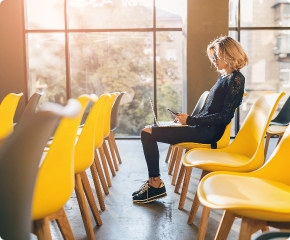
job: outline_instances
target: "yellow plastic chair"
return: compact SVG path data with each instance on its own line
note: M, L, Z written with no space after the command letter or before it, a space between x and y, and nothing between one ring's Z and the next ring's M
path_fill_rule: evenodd
M94 162L90 169L91 169L91 172L94 182L98 197L99 196L103 194L98 190L98 185L96 181L99 177L104 193L107 195L109 194L109 190L108 188L111 183L109 178L108 177L109 182L107 184L106 178L104 173L104 169L105 167L108 174L108 172L107 165L103 149L101 149L102 154L99 154L99 148L103 148L102 147L104 140L104 126L106 119L106 113L108 106L111 101L111 95L107 93L106 94L102 94L99 98L100 99L98 100L103 99L103 103L100 108L100 112L97 119L96 123L95 136L95 147ZM105 211L105 206L100 205L101 209ZM100 202L100 197L99 200Z
M236 216L242 218L239 236L239 240L250 240L252 234L261 229L263 231L268 230L268 226L280 229L290 229L290 210L289 206L290 192L290 182L289 173L290 163L289 159L290 133L290 127L288 127L285 132L279 144L271 155L268 161L262 167L255 171L247 173L220 171L210 173L201 180L197 190L198 197L203 207L203 215L208 214L210 209L216 209L225 210L215 238L217 240L222 240L226 239ZM264 160L263 156L259 154L260 161Z
M88 178L86 172L87 169L91 168L91 170L96 171L94 164L95 140L95 136L96 124L98 124L98 118L102 118L101 113L101 109L105 99L104 95L98 99L96 95L91 95L91 99L94 103L85 122L79 135L77 141L75 148L75 190L77 198L80 208L88 239L94 239L94 233L87 206L85 196L86 195L90 207L97 225L102 226L102 221L99 213L97 207ZM104 201L103 197L101 193L100 184L98 177L92 174L101 208L103 211L105 208ZM82 98L87 98L87 96L81 96L77 99L82 102ZM87 105L83 105L84 109Z
M118 167L117 163L116 158L118 159L118 163L121 164L122 162L119 152L116 142L114 134L114 132L118 126L118 111L120 104L122 98L125 93L126 95L126 92L120 92L115 101L112 109L111 116L110 133L107 138L111 152L116 171L118 171Z
M14 124L13 122L15 114L20 98L23 94L23 93L16 94L14 93L9 93L9 94L5 96L0 105L0 144L8 136L12 133L14 128Z
M230 141L230 134L231 132L232 120L226 127L224 132L222 136L218 141L216 144L215 148L210 144L204 144L192 142L185 142L173 145L174 147L173 154L172 154L169 166L168 174L172 174L173 169L174 169L174 173L173 175L171 184L176 186L174 191L177 193L178 192L183 178L185 173L185 169L184 165L180 166L180 171L179 168L183 152L187 152L190 150L198 148L217 149L223 148L229 145ZM197 105L201 105L203 100L204 102L209 93L208 91L207 91L203 93L201 97L201 102ZM247 95L248 94L244 93L243 97ZM178 178L176 183L177 174L178 174ZM195 109L200 107L195 106Z
M117 175L116 174L115 168L116 170L118 168L117 164L116 159L112 159L116 162L113 163L112 160L109 150L107 146L106 139L109 136L110 132L110 126L111 114L113 105L116 98L120 93L110 93L108 94L112 97L108 100L108 102L106 106L104 118L103 133L103 141L101 145L97 149L99 153L101 160L103 169L106 179L108 187L112 186L110 175L108 170L108 166L109 166L112 176L113 176Z
M0 149L0 223L0 236L4 239L12 239L31 240L31 212L33 195L35 183L43 150L49 138L59 122L59 118L63 117L66 111L55 111L54 104L44 111L39 111L30 115L30 118L26 118L19 122L16 129L7 138Z
M222 149L197 149L191 150L184 155L183 161L186 171L184 182L179 205L179 209L183 208L184 203L192 169L193 167L198 168L203 170L200 179L201 179L207 174L212 171L223 171L244 172L248 172L256 170L264 164L264 138L267 127L281 98L285 95L285 91L280 93L266 93L260 96L252 106L240 130L230 145ZM194 199L188 220L188 225L193 222L199 206L199 201L196 193ZM198 236L198 239L203 239L208 219L204 216L201 223Z
M32 209L32 217L34 229L34 233L38 236L39 239L51 239L49 224L49 221L56 219L59 225L62 234L65 239L74 239L73 233L68 221L63 207L72 195L75 186L74 175L74 150L77 130L79 126L83 112L83 110L78 100L74 99L70 99L66 107L59 107L59 111L66 115L66 117L62 118L57 128L52 142L48 151L44 154L42 163L40 165L35 187Z
M170 161L169 169L169 173L172 172L172 171L174 165L174 173L173 175L171 185L175 185L176 180L177 176L178 175L178 179L176 184L175 191L177 193L180 187L183 178L185 173L185 169L184 165L182 165L178 174L179 166L181 161L182 156L184 149L187 153L187 151L198 148L203 148L210 149L212 148L211 144L205 144L190 142L185 142L183 143L175 144L174 147L174 152ZM232 120L226 127L222 137L221 137L219 141L217 141L217 149L223 148L229 145L230 141L230 135L232 123Z
M105 202L104 201L103 194L101 190L99 181L101 181L102 187L106 195L109 195L108 185L105 178L104 171L102 166L102 162L99 157L98 150L102 145L104 140L104 125L108 103L112 100L110 94L102 94L98 99L92 106L90 111L89 116L92 114L95 118L95 130L90 133L94 133L94 160L90 168L95 187L101 210L106 210ZM83 123L78 129L77 136L81 136L84 125ZM84 188L85 192L90 187L87 183L87 181L83 181ZM106 163L104 152L101 159ZM84 174L82 174L82 178L86 178Z

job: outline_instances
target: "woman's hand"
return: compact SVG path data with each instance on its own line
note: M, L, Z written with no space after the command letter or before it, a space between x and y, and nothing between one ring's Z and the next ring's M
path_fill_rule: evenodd
M175 122L179 122L183 125L186 125L186 121L188 116L188 114L180 113L178 115L174 115L175 117L174 123Z

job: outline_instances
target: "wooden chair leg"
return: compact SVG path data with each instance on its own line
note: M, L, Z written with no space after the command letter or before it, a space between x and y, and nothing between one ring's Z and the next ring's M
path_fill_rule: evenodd
M113 165L111 155L110 155L105 139L102 146L105 154L105 156L107 161L110 169L111 171L112 176L116 176L116 174L115 169Z
M265 160L267 156L268 147L270 139L272 135L268 133L266 133L266 138L264 150L264 156Z
M278 136L278 140L276 146L278 145L281 140L283 136L283 134L281 134Z
M172 151L173 147L174 148L171 144L168 149L165 161L167 163L171 155Z
M192 224L194 222L196 214L197 214L198 209L200 205L199 197L198 199L197 193L195 193L194 199L192 205L188 220L188 224ZM201 175L200 178L199 183L200 181L203 177L209 173L208 171L203 170Z
M171 155L169 164L168 169L168 174L171 175L172 175L172 173L175 163L176 157L178 152L178 148L176 147L175 146L172 150L172 154Z
M115 149L114 150L113 140L114 136L113 136L111 131L108 137L107 138L107 142L108 140L109 147L111 154L113 162L115 169L115 171L118 171L119 170L118 165L116 158Z
M115 134L111 131L112 138L112 142L115 152L116 155L118 160L119 164L122 164L122 162L118 149L116 141L114 135Z
M192 224L193 223L197 213L198 209L200 205L200 202L198 197L196 193L194 197L194 198L190 212L187 223L190 224Z
M183 179L185 174L185 171L186 167L182 164L179 172L177 180L174 191L176 193L178 193L179 190Z
M38 240L52 240L51 234L50 230L49 219L50 218L46 217L45 218L33 221L33 233L37 236Z
M83 190L81 179L79 174L76 174L75 177L75 189L76 195L80 209L83 221L87 236L90 239L95 239L94 233L87 206L84 194L84 188Z
M101 226L102 225L102 221L96 204L95 198L94 198L92 190L87 176L85 171L81 173L80 174L81 179L83 186L84 192L86 196L88 202L92 213L95 220L97 224L97 225Z
M227 238L232 226L235 219L235 215L227 211L224 211L223 215L218 228L216 235L214 240L223 240L227 239Z
M184 149L179 147L177 148L179 148L176 158L175 164L174 171L171 183L174 186L176 183L176 181L178 173L180 166L180 164L183 152Z
M95 173L94 168L93 169L91 165L90 169L94 180L95 176L97 178L99 176L101 183L101 184L106 195L110 194L109 193L108 187L103 171L101 166L101 162L98 156L98 152L96 150L95 154L95 158L94 161L96 168L98 174ZM97 189L96 185L95 183L95 188Z
M199 228L198 235L197 239L200 240L204 240L207 228L209 216L210 214L210 208L206 207L203 207L202 216L201 215L201 220Z
M94 161L90 168L91 172L92 172L92 176L95 188L95 189L98 199L101 210L106 210L103 194L101 188L100 181L98 175L98 174L95 163Z
M109 172L108 170L106 158L104 152L103 146L100 146L98 149L100 156L102 164L102 165L105 175L108 187L111 187L112 185Z
M68 240L74 240L75 238L71 227L66 214L64 208L61 209L52 215L48 217L51 219L55 219L63 237L63 239Z
M249 218L243 216L242 221L239 236L239 240L246 240L251 239L251 235L261 229L267 226L265 221L262 221Z
M183 183L182 191L181 192L179 204L178 209L183 209L186 197L186 196L188 189L189 184L192 171L192 168L190 167L186 167L184 180Z

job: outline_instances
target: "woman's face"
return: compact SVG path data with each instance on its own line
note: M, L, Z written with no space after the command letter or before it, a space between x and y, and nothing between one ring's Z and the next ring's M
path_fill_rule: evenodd
M212 62L218 71L222 71L224 70L228 75L231 71L231 70L229 66L224 60L223 58L219 58L216 54L217 53L214 53L212 58L211 59Z

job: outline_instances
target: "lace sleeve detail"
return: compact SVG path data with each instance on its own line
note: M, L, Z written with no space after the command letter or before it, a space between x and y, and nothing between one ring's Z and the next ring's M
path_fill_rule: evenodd
M244 92L245 79L244 78L242 74L234 76L233 77L232 75L233 79L230 79L230 82L227 89L226 88L225 95L223 96L218 96L217 99L218 99L224 103L222 106L221 111L215 113L209 114L198 114L193 117L189 116L187 120L187 124L190 125L221 125L225 126L226 125L230 122L234 115L236 108L241 104Z

